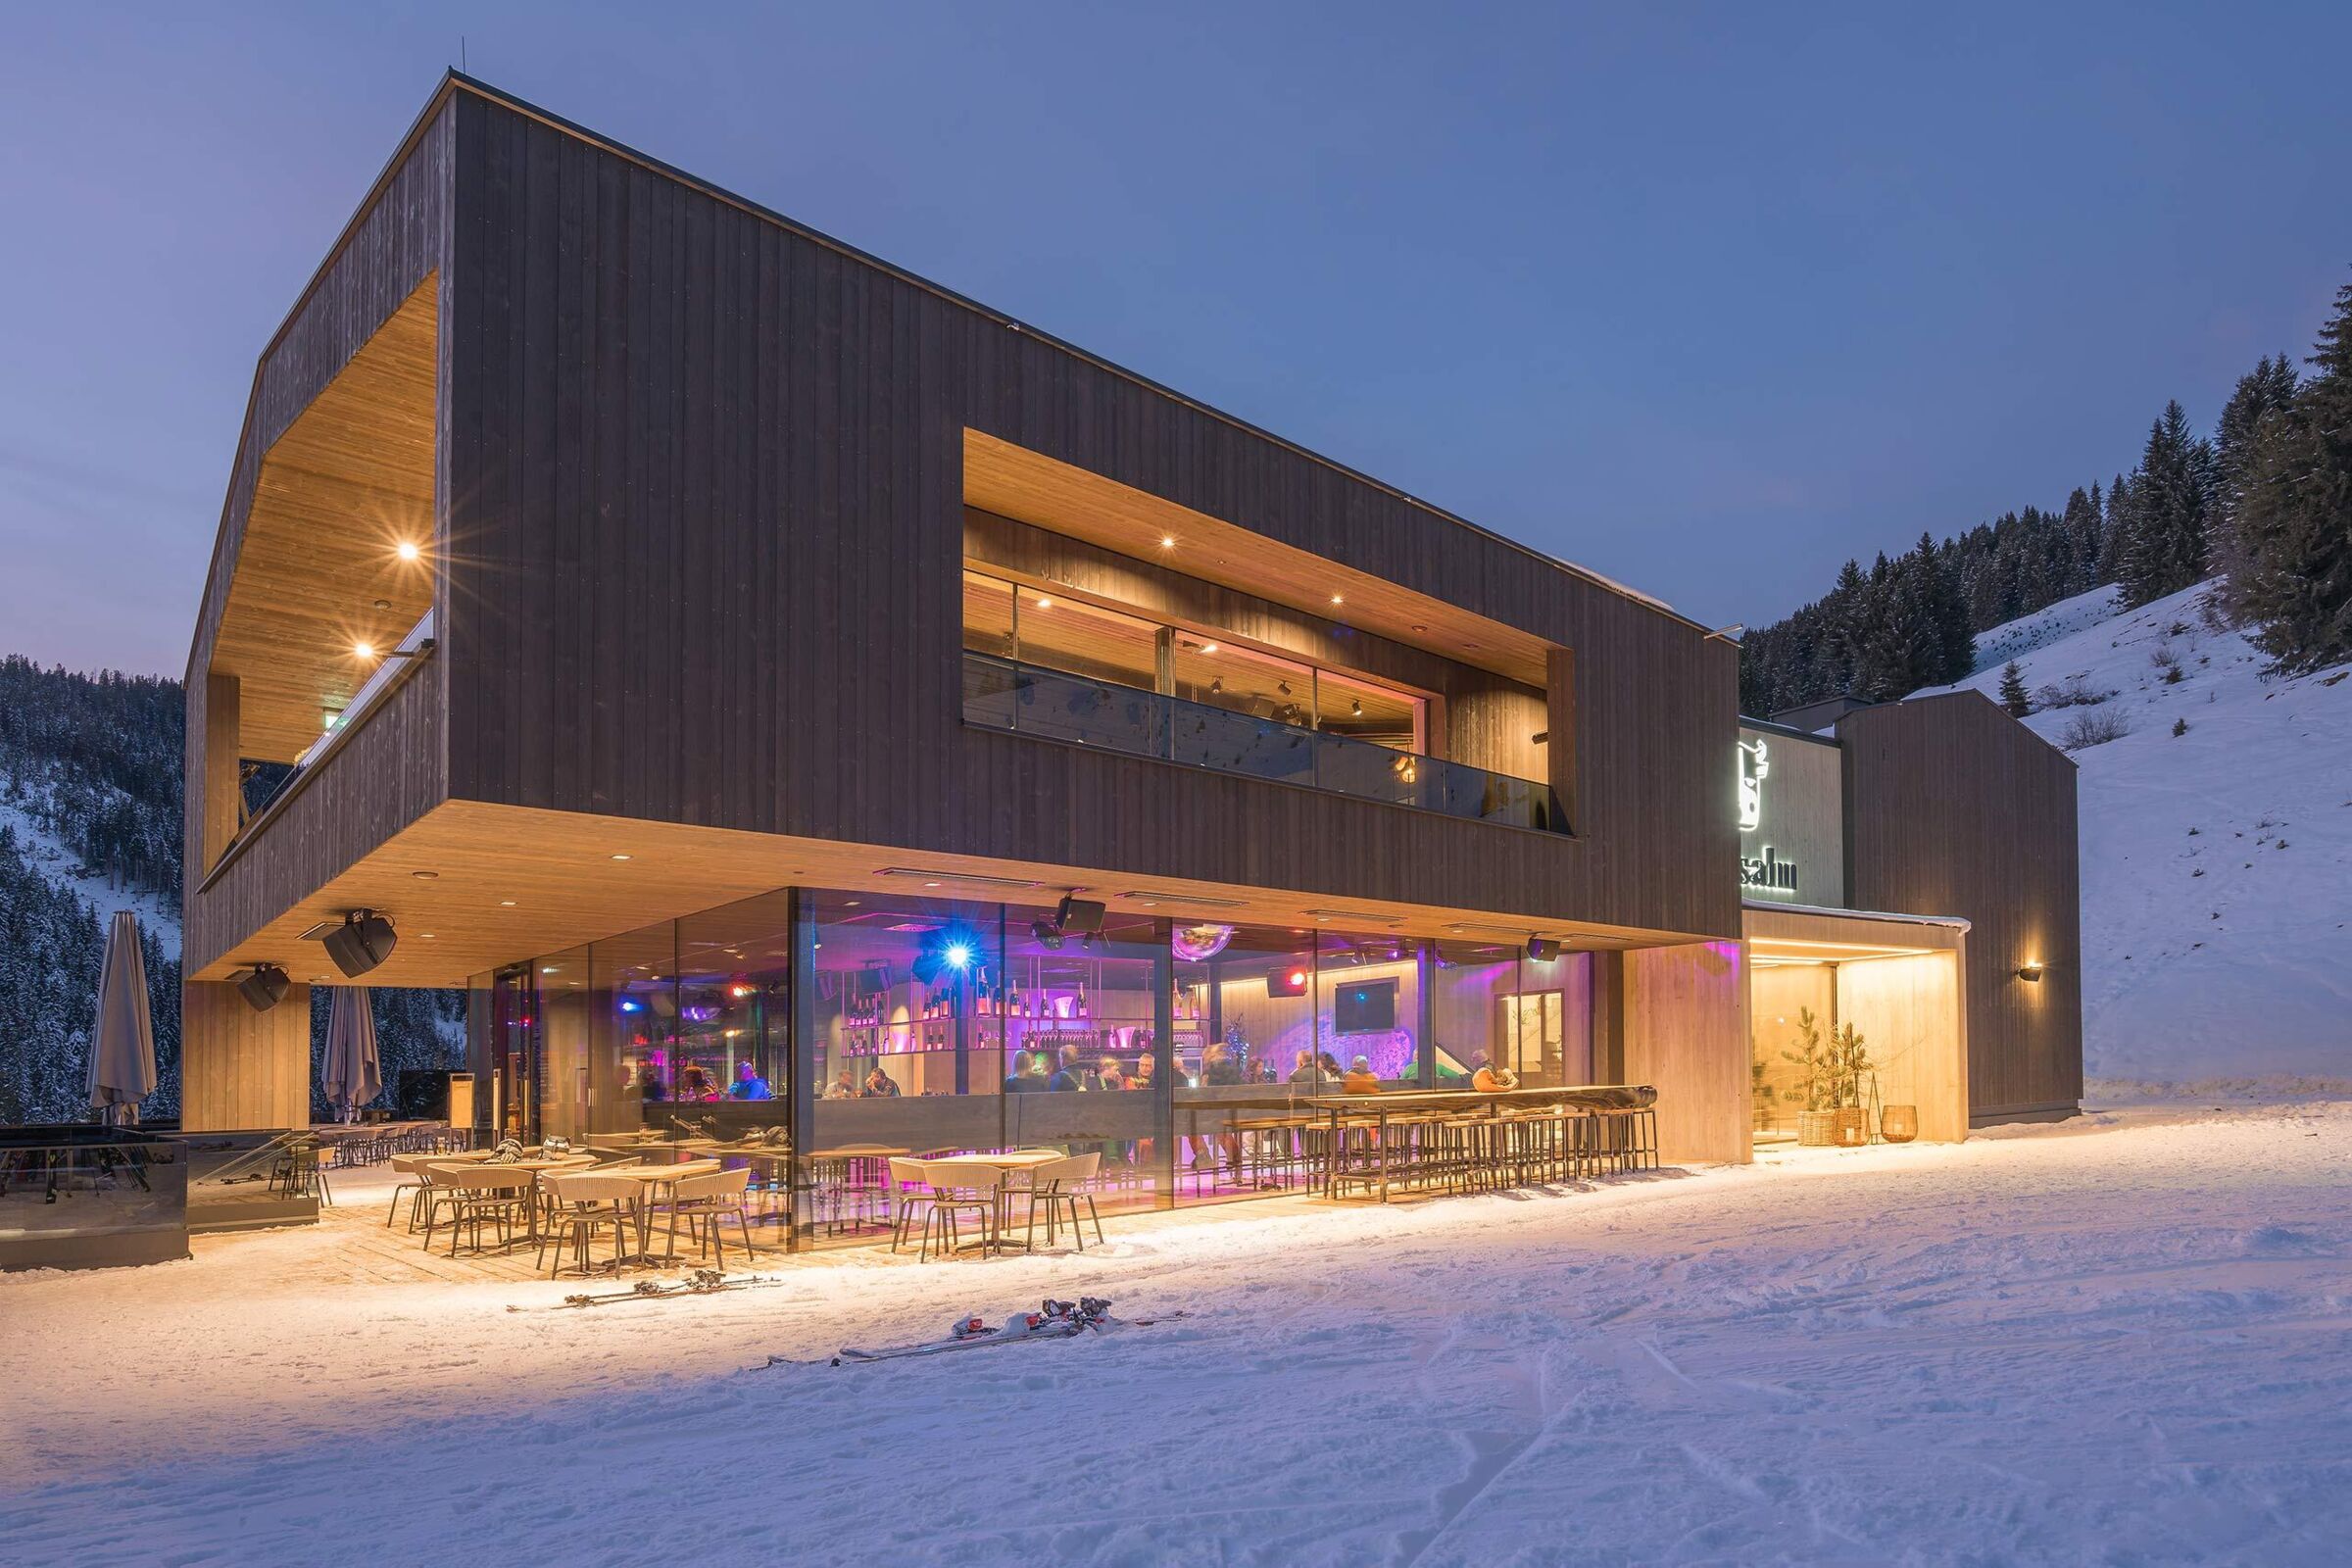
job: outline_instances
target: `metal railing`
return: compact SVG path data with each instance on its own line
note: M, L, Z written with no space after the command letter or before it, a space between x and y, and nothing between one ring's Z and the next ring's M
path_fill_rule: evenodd
M963 710L966 722L989 728L1363 798L1452 816L1547 831L1568 830L1549 785L1238 711L968 651L963 659Z

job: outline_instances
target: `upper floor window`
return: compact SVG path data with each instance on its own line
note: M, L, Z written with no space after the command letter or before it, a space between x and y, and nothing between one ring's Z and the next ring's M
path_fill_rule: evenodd
M1340 736L1406 753L1425 754L1429 744L1427 699L1378 682L1230 642L1213 632L1176 627L967 569L964 574L964 647L970 651L1294 728Z

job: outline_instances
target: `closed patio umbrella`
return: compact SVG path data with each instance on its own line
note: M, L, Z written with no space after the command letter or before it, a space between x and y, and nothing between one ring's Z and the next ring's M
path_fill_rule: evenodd
M120 910L114 915L103 958L87 1079L88 1102L101 1110L109 1123L135 1122L139 1102L155 1088L157 1081L149 996L136 919L130 910Z
M335 987L320 1069L321 1094L337 1108L338 1120L352 1120L357 1107L374 1099L381 1090L381 1069L368 991L367 987Z

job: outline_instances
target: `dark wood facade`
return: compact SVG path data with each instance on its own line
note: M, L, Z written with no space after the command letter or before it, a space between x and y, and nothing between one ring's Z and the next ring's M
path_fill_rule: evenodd
M1734 651L1683 619L527 109L462 85L454 95L454 246L442 302L450 341L447 667L450 794L461 799L1264 887L1329 900L1410 901L1695 936L1737 936L1723 768L1733 730ZM966 728L960 709L963 434L969 428L1574 650L1575 690L1547 694L1553 734L1571 719L1575 836L1530 833Z
M1967 692L1870 707L1841 718L1849 904L1858 908L1969 919L1966 1004L1970 1108L1978 1122L2073 1109L2082 1096L2082 983L2075 763L1980 694ZM2043 965L2038 983L2019 977L2030 961Z

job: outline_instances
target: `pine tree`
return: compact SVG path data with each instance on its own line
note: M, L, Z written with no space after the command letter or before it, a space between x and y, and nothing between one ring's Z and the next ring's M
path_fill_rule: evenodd
M2235 618L2243 618L2235 599L2236 583L2244 575L2247 563L2237 526L2238 506L2263 420L2291 407L2298 387L2297 372L2285 353L2260 362L2255 370L2240 378L2218 422L2214 450L2215 492L2213 524L2208 541L2208 571L2223 578L2221 597L2223 608Z
M2208 524L2214 486L2210 444L2190 434L2183 411L2176 399L2152 426L2141 461L2131 481L2129 509L2124 518L2118 575L2127 607L2143 605L2200 581L2206 564Z
M2281 670L2311 670L2352 658L2352 283L2338 290L2334 313L2320 331L2310 363L2318 372L2300 387L2290 406L2262 419L2236 503L2235 525L2242 565L2232 578L2232 608L2259 627L2252 636Z
M2005 666L1998 690L2000 703L2012 716L2023 719L2032 712L2032 705L2023 679L2021 667L2015 661L2011 661Z

